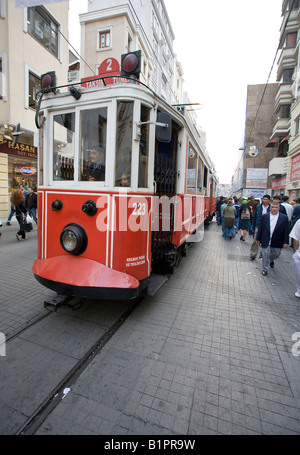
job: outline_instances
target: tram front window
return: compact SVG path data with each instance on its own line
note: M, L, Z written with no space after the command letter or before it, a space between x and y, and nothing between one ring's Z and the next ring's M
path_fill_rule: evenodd
M54 116L53 147L53 181L62 180L74 180L74 167L75 145L75 113L58 114Z
M79 158L79 181L105 181L106 165L106 152L107 130L107 108L102 107L94 109L81 111L80 118L80 146L81 154Z

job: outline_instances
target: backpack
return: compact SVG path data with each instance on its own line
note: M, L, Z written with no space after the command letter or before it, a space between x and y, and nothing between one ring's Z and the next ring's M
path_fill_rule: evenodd
M250 211L248 207L246 207L246 209L242 211L241 216L241 220L250 220Z

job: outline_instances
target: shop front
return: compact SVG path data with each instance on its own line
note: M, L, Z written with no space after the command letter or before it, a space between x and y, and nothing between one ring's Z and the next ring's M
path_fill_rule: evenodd
M30 187L34 190L37 186L37 176L38 154L38 149L34 146L18 142L14 147L12 141L8 141L0 145L0 153L7 154L8 158L7 174L8 178L8 194L12 193L13 189L17 188L21 185Z
M291 165L290 180L288 186L287 184L287 188L289 191L289 196L290 200L298 199L300 196L300 153L298 153L298 154L292 157L291 160Z
M287 179L286 175L282 176L281 176L272 180L272 196L277 195L284 195L285 193L287 181Z
M37 147L19 142L13 147L13 141L8 141L1 144L0 145L1 179L2 185L0 189L0 220L4 220L10 214L10 196L14 189L19 188L20 185L31 187L34 191L37 186L38 151Z

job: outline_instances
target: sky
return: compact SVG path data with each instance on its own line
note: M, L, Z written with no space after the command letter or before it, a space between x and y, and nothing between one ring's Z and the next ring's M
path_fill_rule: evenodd
M184 91L188 92L190 102L201 104L201 109L197 111L199 125L206 130L207 150L215 166L221 184L230 183L241 153L238 148L243 148L248 85L267 83L278 45L282 19L281 12L282 0L184 0L164 0L175 36L173 48L178 60L182 65L184 73ZM79 37L80 31L78 14L87 11L88 0L70 0L70 43L79 50ZM269 83L276 82L278 54Z

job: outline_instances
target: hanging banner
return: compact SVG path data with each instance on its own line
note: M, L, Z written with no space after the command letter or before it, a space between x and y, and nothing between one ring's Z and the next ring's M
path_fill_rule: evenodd
M263 188L267 188L268 174L268 169L260 168L248 168L247 171L246 184L246 188L254 188L258 189Z
M290 181L292 182L299 181L300 179L300 154L299 154L292 158L291 170Z
M45 4L58 2L65 1L67 0L15 0L15 7L16 9L21 8L36 6Z

